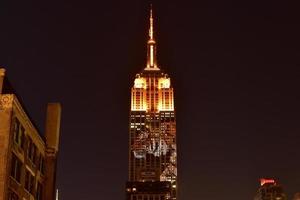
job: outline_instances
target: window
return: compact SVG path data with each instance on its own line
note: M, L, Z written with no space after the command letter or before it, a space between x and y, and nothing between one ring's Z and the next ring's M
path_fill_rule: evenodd
M39 170L43 175L45 171L44 170L44 161L45 163L44 158L42 154L40 154L39 159Z
M32 141L29 137L28 139L27 142L28 140L27 145L27 157L30 158L31 158L31 149Z
M24 147L25 131L24 127L22 126L17 118L15 118L14 127L13 132L14 130L14 139L15 143L23 149Z
M37 188L36 196L36 200L42 200L43 194L43 187L41 183L38 183Z
M31 163L35 164L36 158L36 149L37 149L35 145L31 139L29 137L28 142L28 148L27 152L28 158L33 162Z
M27 170L26 169L25 180L25 188L29 193L33 194L34 184L34 176Z
M11 177L12 177L19 183L20 183L21 175L22 164L20 160L17 158L15 154L12 155L11 171Z

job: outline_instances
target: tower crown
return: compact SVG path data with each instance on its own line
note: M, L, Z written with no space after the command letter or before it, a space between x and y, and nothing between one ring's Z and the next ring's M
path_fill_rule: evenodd
M154 38L153 18L153 16L152 5L150 10L149 25L149 38L147 44L147 65L145 69L146 70L160 70L157 66L156 48L156 42Z

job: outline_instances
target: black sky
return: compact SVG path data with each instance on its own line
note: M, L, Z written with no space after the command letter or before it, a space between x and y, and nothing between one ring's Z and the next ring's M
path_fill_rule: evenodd
M213 200L222 199L229 200L252 199L257 189L259 177L276 177L283 186L290 197L300 189L300 110L299 79L300 38L299 7L295 4L285 1L223 1L219 0L191 1L154 1L155 29L158 46L159 62L162 68L170 74L175 90L177 114L179 161L179 181L180 199L191 200L200 199ZM127 176L128 115L129 111L130 91L134 76L145 66L149 1L73 1L12 1L0 3L0 66L6 67L9 78L42 131L45 118L46 102L60 101L63 106L63 114L60 151L58 169L58 185L62 200L76 200L99 199L117 200L125 198L124 186Z

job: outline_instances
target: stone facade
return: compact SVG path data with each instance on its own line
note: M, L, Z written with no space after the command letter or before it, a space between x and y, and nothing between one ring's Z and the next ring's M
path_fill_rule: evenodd
M59 141L60 114L61 108L59 103L54 103L48 104L47 113L46 130L46 140L35 126L14 93L5 90L5 85L4 70L0 68L0 155L0 200L54 200L56 164ZM53 146L55 146L54 154L51 150L50 154L48 149L53 149ZM48 191L53 191L52 194Z

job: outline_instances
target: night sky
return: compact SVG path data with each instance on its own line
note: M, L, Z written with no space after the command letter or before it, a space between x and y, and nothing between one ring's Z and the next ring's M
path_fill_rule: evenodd
M156 39L158 43L158 57L160 65L170 76L175 89L178 139L179 191L181 200L216 200L221 199L230 200L253 199L259 185L259 177L274 177L281 183L290 198L300 190L300 97L299 93L300 57L300 22L299 6L285 1L226 1L216 0L192 1L153 1ZM149 8L150 1L135 0L131 1L14 1L0 2L0 66L6 68L8 77L40 129L44 129L46 102L61 102L63 107L58 173L58 187L60 191L60 200L93 200L97 199L116 200L125 199L125 183L127 179L128 129L130 90L136 73L140 72L145 66Z

